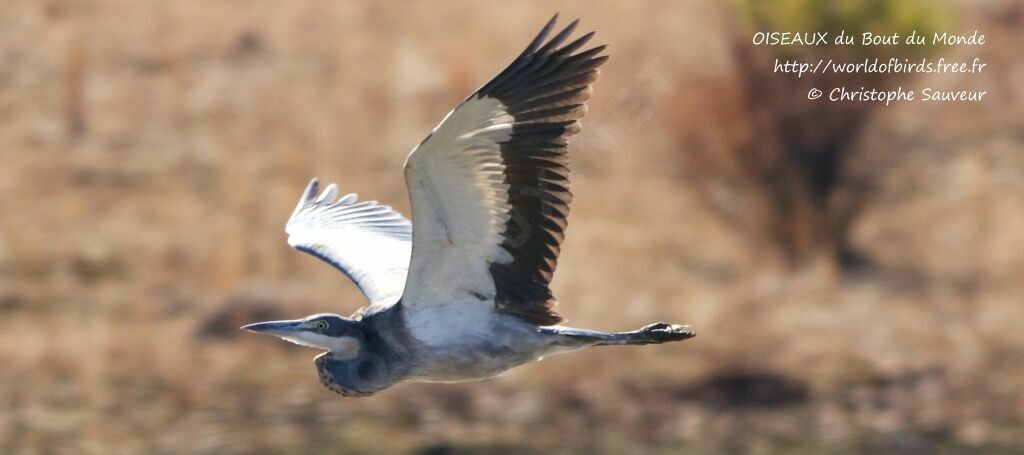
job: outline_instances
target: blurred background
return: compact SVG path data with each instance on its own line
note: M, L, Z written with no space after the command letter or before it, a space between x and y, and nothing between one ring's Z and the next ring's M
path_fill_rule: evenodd
M540 449L558 452L918 452L935 450L1013 452L1024 447L1024 57L1024 5L1016 1L864 1L427 2L4 0L0 17L0 453L338 452L511 453ZM583 129L572 145L575 202L554 288L570 325L626 331L657 319L694 325L700 336L683 344L591 350L521 367L493 380L455 385L404 384L367 399L341 399L318 384L312 360L317 352L236 330L242 323L326 312L350 313L365 303L355 287L333 269L286 246L283 226L305 184L313 176L410 213L401 167L407 153L455 104L512 60L556 10L611 47ZM985 46L904 48L754 48L753 31L841 31L985 33ZM775 58L822 58L880 57L983 58L983 74L796 76L770 72ZM807 89L837 86L989 91L982 103L809 103Z

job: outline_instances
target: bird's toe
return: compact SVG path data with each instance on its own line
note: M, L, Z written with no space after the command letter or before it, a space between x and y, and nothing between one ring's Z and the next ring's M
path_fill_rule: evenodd
M641 330L646 333L652 338L656 340L671 341L688 339L694 337L696 334L690 326L683 326L675 324L670 324L661 322L644 326Z
M671 330L673 325L667 323L661 322L657 322L643 327L641 330L645 332L651 332Z

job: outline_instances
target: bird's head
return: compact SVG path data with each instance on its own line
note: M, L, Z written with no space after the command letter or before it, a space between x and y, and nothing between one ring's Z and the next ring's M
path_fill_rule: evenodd
M253 332L280 337L287 341L304 346L327 350L339 358L345 358L356 357L366 339L360 322L333 314L318 314L295 320L273 321L250 324L240 328Z

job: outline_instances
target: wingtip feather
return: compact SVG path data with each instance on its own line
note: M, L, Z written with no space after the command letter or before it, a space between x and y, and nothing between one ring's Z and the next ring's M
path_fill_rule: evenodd
M318 190L319 184L318 178L313 177L310 181L300 197L296 206L290 218L296 217L309 203L315 196Z
M315 204L320 205L325 203L329 204L333 202L337 195L338 191L337 184L331 183L324 189L320 196L315 202Z
M521 56L530 54L536 51L544 42L553 29L557 22L559 14L555 13L542 29L530 43L524 51Z

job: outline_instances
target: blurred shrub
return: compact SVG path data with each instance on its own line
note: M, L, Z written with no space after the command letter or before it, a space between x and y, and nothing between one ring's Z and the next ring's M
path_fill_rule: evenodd
M926 36L944 25L947 14L941 6L925 1L890 2L881 0L847 1L791 0L764 2L750 0L733 3L737 19L732 46L733 74L731 79L685 81L686 85L699 88L676 94L671 109L686 110L668 118L686 120L674 125L688 179L696 184L701 200L760 250L767 249L792 267L822 257L845 267L865 260L848 246L848 231L866 188L844 181L844 165L855 158L852 146L870 115L886 105L875 102L830 102L825 99L807 101L807 92L815 86L827 93L833 87L886 89L909 77L901 74L803 74L773 72L776 59L796 59L814 64L821 58L857 62L865 58L920 57L932 46L860 46L859 41L862 32L907 36L913 29ZM761 31L801 32L828 31L830 43L842 30L858 44L850 46L753 46L751 34Z
M256 322L289 319L298 313L289 314L290 304L280 297L266 293L243 292L234 294L225 299L216 309L203 317L196 329L196 335L202 338L217 339L228 339L233 338L243 333L239 328L244 325Z

